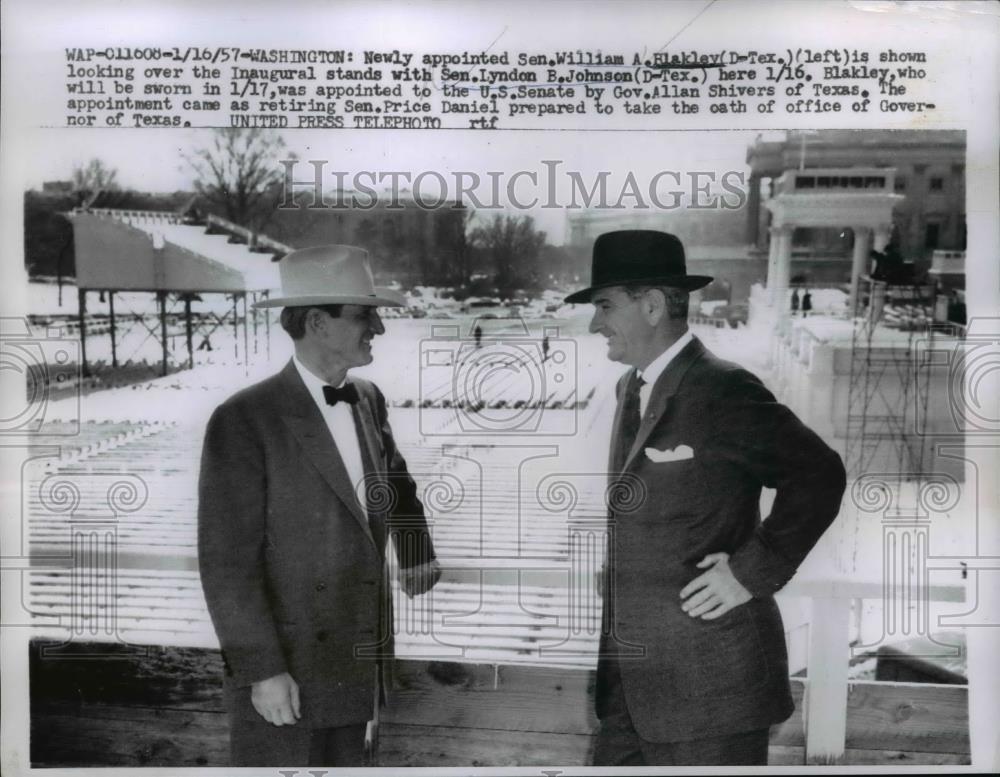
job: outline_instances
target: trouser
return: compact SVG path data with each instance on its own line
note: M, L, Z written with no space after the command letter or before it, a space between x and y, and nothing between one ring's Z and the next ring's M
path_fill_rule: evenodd
M617 659L608 659L605 710L595 741L592 762L594 766L673 765L767 765L769 728L722 736L717 736L679 742L658 743L642 739L635 730L623 692ZM663 704L669 704L669 699L665 699Z
M278 766L309 767L359 767L364 765L365 723L329 728L307 729L300 724L275 726L261 718L257 721L237 720L231 715L230 748L231 766L274 767Z

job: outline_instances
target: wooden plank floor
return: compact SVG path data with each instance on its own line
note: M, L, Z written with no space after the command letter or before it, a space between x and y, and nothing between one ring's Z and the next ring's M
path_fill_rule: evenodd
M226 766L228 729L221 699L221 661L217 651L193 648L123 647L78 643L67 646L35 642L31 652L31 758L34 766ZM395 681L381 730L380 766L483 766L586 765L597 723L593 713L593 672L578 669L481 665L438 662L397 661ZM849 696L846 763L876 765L969 764L967 689L961 686L878 683L856 683ZM802 681L792 680L797 710L789 720L771 730L771 764L803 764ZM99 648L106 651L105 657L80 657Z

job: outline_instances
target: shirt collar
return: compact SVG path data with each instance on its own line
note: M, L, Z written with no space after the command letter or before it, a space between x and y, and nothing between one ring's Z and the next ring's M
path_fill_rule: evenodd
M652 387L679 352L689 343L694 339L690 330L688 330L676 341L651 362L644 370L639 371L639 374L642 378L647 386Z
M294 354L292 358L295 366L307 389L320 408L326 407L327 404L323 394L323 387L329 384L311 372ZM346 377L345 377L336 388L342 387L346 382Z

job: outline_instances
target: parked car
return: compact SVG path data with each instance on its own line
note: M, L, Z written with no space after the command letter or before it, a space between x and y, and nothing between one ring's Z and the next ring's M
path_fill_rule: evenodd
M737 303L717 307L712 316L719 318L725 318L731 328L736 328L741 324L747 324L749 307L747 303Z

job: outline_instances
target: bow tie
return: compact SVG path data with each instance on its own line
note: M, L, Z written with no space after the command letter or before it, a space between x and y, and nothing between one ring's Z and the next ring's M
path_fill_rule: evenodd
M323 386L323 393L325 400L328 405L333 406L340 402L345 402L351 405L357 404L359 397L355 384L348 383L340 388L335 388L329 385Z

